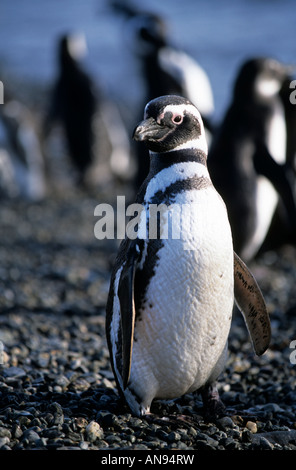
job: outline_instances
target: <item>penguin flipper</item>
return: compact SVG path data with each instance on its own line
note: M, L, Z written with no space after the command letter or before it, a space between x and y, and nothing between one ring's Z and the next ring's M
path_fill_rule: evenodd
M122 346L122 371L123 387L125 390L129 379L130 373L133 342L135 318L134 286L134 282L137 260L139 256L139 252L137 244L135 240L129 240L130 245L127 252L125 265L123 267L120 278L118 288L118 295L120 304L121 316Z
M254 277L245 264L234 251L234 291L235 301L245 320L252 342L256 354L261 355L265 352L269 345L271 337L271 330L270 321L265 302L260 289Z

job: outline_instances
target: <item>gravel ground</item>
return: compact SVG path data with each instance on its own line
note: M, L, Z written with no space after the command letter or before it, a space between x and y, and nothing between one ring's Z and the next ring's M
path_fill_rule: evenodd
M215 422L205 422L200 396L188 395L171 402L155 401L152 410L159 418L150 421L131 416L127 407L119 400L110 366L104 331L105 313L104 309L109 285L110 270L116 249L113 241L98 241L94 236L94 208L100 201L100 197L69 189L35 205L18 201L2 201L0 208L1 232L0 255L0 331L1 346L0 385L0 450L36 449L55 450L71 449L178 450L219 450L296 449L296 365L291 364L294 349L290 348L290 342L296 338L296 294L295 290L296 250L290 246L262 255L252 266L266 298L271 317L273 333L271 347L260 359L254 356L242 318L235 311L230 338L228 365L220 380L220 392L229 414ZM177 419L178 415L186 415L186 420Z

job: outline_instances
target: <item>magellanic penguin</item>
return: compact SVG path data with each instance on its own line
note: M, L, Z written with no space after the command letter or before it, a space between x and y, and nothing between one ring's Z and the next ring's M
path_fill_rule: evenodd
M214 185L223 198L227 207L233 235L234 248L243 259L247 261L253 258L258 252L266 237L279 202L281 202L286 214L284 223L289 225L289 230L295 233L296 219L296 205L294 191L286 161L286 125L284 111L279 93L283 83L291 69L272 58L255 58L246 61L239 70L234 86L232 101L226 113L221 125L214 138L209 152L208 167Z
M73 164L77 171L77 181L83 185L97 187L97 185L107 184L109 180L115 177L122 181L130 178L131 168L130 145L126 129L119 110L116 104L106 97L107 93L99 82L95 80L83 65L83 59L86 54L87 48L85 36L81 33L69 33L62 36L59 41L58 53L59 65L59 74L52 91L50 104L44 125L44 134L47 139L56 121L63 127L68 152Z
M87 49L84 34L65 34L59 39L58 56L59 74L53 89L50 105L44 128L45 135L47 135L52 125L55 121L59 121L62 125L65 135L68 149L70 157L77 170L79 175L78 179L82 181L87 170L93 161L93 149L95 136L93 130L93 121L97 106L98 101L97 90L90 76L83 68L81 63Z
M210 80L206 71L190 54L173 44L169 36L167 22L158 14L140 9L130 3L116 0L112 4L114 8L125 14L128 18L127 27L132 38L133 49L140 62L144 86L144 103L162 95L175 94L183 96L190 100L198 109L203 119L208 146L210 142L213 130L214 97ZM143 158L143 148L137 148L137 157L139 167L136 184L138 188L148 174L149 168L149 158Z
M156 98L147 104L143 121L135 129L133 138L147 143L150 153L150 171L138 194L137 203L143 208L135 236L127 236L120 246L112 275L107 305L106 332L112 366L119 391L125 398L133 413L139 416L148 414L153 399L171 399L199 390L208 412L218 414L221 404L215 382L225 365L227 351L227 341L231 322L234 296L245 317L257 354L262 354L270 343L270 323L264 300L256 282L246 266L233 251L231 231L224 202L213 186L207 168L207 146L202 119L196 107L183 97L173 95ZM162 213L159 218L152 216L151 208L164 207L171 213ZM151 225L156 224L158 230L149 232ZM164 223L158 226L155 221L164 218ZM168 236L162 230L168 227Z

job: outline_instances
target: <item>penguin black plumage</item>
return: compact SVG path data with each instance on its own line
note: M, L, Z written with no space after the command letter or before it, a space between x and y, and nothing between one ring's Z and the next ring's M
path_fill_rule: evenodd
M296 207L295 198L286 162L286 126L284 112L279 95L279 91L290 69L279 62L269 58L255 58L246 61L239 70L234 86L232 101L213 140L209 153L208 164L211 177L216 188L223 198L226 204L232 229L235 250L246 260L250 259L256 255L266 237L280 199L283 203L287 214L286 220L294 232L296 220Z
M99 100L99 93L91 78L83 69L80 62L86 47L85 40L82 35L63 35L59 42L58 58L59 62L59 75L53 90L51 103L45 126L47 132L51 122L58 119L62 124L65 134L70 157L72 161L79 173L79 179L83 181L85 173L93 161L93 149L95 137L92 124Z
M133 48L141 64L144 83L144 104L159 96L171 94L180 95L189 99L198 109L202 117L207 133L207 139L209 144L213 129L212 118L214 110L214 99L210 81L205 71L190 55L170 43L166 21L157 14L139 9L130 3L116 0L112 2L113 7L127 16L129 20L127 25L132 33ZM137 146L138 173L136 179L137 190L148 174L149 166L149 158L143 159L143 149Z
M209 414L219 414L222 405L214 382L224 368L227 352L227 341L231 320L234 296L245 317L257 354L262 354L268 346L270 338L270 324L264 301L256 282L240 258L233 252L231 232L224 203L212 184L207 168L207 146L202 119L197 109L185 98L178 96L162 96L146 104L144 120L135 129L134 138L147 144L150 154L150 171L140 190L136 201L140 217L137 221L135 236L130 232L121 244L112 274L106 312L106 332L111 362L118 388L134 414L141 416L149 413L153 398L173 399L186 393L200 391ZM164 210L159 218L153 218L151 210L156 206ZM158 228L150 232L151 224Z

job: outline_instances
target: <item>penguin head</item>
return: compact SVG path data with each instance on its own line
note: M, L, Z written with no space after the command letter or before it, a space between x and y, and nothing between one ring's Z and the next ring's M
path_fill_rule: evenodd
M283 83L291 72L291 67L281 63L275 59L269 58L254 58L245 62L240 69L235 82L234 89L234 98L241 100L249 100L266 101L273 98L278 93L281 88Z
M60 38L59 47L59 59L62 67L68 64L69 62L76 63L80 62L87 54L87 46L85 37L83 33L74 33L70 34L64 35Z
M144 120L138 124L133 133L133 138L138 141L145 141L150 151L156 153L169 152L174 150L178 150L195 148L207 154L207 145L204 128L201 116L196 107L188 100L180 96L174 95L165 95L152 100L146 105L144 113Z
M128 43L133 51L140 56L148 56L157 53L158 50L167 44L167 27L163 19L158 15L151 13L139 13L131 17L127 23L127 33Z

